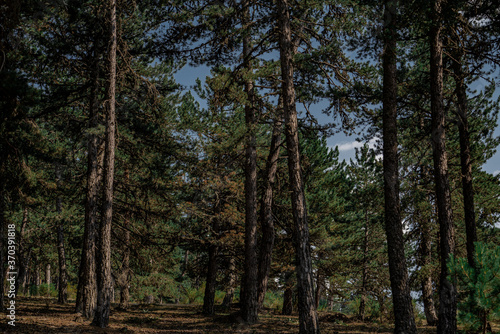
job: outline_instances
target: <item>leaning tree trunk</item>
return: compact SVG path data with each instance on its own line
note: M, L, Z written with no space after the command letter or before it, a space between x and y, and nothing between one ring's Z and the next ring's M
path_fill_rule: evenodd
M59 216L59 221L57 228L58 244L57 246L58 250L59 269L58 286L58 302L63 304L67 303L67 280L66 261L64 243L64 220ZM56 211L58 215L61 215L62 211L62 201L59 195L56 200ZM56 171L57 184L60 188L61 178L61 174L60 167L56 165L55 171Z
M468 121L468 106L465 79L465 74L462 68L462 57L461 54L453 65L455 80L455 91L457 98L457 105L458 123L460 142L460 153L464 210L464 214L466 229L466 233L467 257L469 265L473 268L477 268L475 261L475 248L474 244L477 240L476 224L475 215L473 181L470 142L470 137Z
M104 328L108 326L110 313L110 306L113 293L113 286L111 272L111 232L113 212L112 208L113 202L114 165L115 159L116 131L115 99L116 89L116 80L117 30L116 5L116 0L109 0L109 7L110 12L109 19L109 31L108 68L109 75L107 91L108 95L108 101L106 117L105 151L103 185L104 189L101 222L99 228L99 239L97 257L97 308L92 324L99 327Z
M258 280L258 308L262 308L267 288L275 236L274 222L272 209L273 197L273 186L277 170L279 154L280 154L282 126L281 114L274 122L270 148L266 168L266 177L265 181L264 192L261 203L260 217L262 229L262 237L259 257ZM281 104L277 108L281 108Z
M298 294L299 326L299 333L315 334L320 332L318 315L315 307L312 271L311 251L309 241L309 236L303 180L300 161L298 124L295 100L295 89L293 79L294 68L293 63L294 47L292 41L288 0L278 0L278 6L279 28L280 38L279 42L281 66L283 107L284 111L286 140L287 144L292 210L295 229L296 263Z
M253 80L247 77L245 80L245 91L248 101L245 107L245 119L247 130L245 157L245 251L244 276L244 298L242 301L242 317L249 325L258 321L258 309L257 276L258 272L257 253L257 160L255 131L257 126L256 121L256 112L254 104L254 87ZM243 39L243 55L244 67L246 71L245 75L249 77L252 73L251 59L251 37L248 33ZM250 1L246 1L242 16L242 25L247 28L250 23Z
M399 184L397 128L397 103L396 44L397 36L395 16L397 12L393 0L386 0L384 12L384 36L383 67L384 71L383 86L383 165L385 209L385 227L387 238L390 277L395 321L394 333L417 333L413 312L404 247L403 227L401 221L399 197Z
M432 25L429 36L430 40L430 50L431 54L430 63L431 98L431 112L433 152L436 198L440 231L440 248L441 262L438 333L445 334L456 333L457 329L456 314L457 306L455 286L447 278L448 274L447 261L454 252L455 244L453 223L452 218L451 195L448 177L448 164L446 148L446 136L445 132L446 122L446 114L443 104L443 71L441 29L441 20L442 0L435 0L432 18Z

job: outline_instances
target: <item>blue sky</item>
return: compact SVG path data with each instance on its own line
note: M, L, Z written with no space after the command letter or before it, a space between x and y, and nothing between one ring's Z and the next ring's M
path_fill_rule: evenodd
M328 146L333 147L338 146L339 150L339 158L349 161L349 159L354 158L355 152L355 148L363 146L363 143L357 142L357 135L348 136L343 133L338 133L328 138L327 141ZM201 66L195 67L185 66L174 75L177 82L184 86L187 89L195 84L197 78L204 82L206 77L210 74L209 68L205 66ZM495 175L500 173L500 152L497 152L483 167L484 170ZM319 122L327 122L326 116L322 114L319 106L316 113L311 109L312 113L317 117ZM193 95L198 101L202 107L206 106L205 101L200 100L193 91ZM496 127L495 136L500 136L500 127ZM376 143L373 139L368 145L372 146ZM497 91L496 96L500 93Z

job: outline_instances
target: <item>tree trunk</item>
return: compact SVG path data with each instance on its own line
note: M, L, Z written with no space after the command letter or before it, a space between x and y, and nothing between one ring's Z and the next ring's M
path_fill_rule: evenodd
M242 302L242 317L247 323L252 324L258 322L258 299L257 288L258 284L257 279L258 274L257 251L257 165L256 142L255 132L256 128L256 112L254 104L254 85L252 79L245 78L245 91L248 101L245 107L245 119L247 131L245 158L245 252L244 279L245 293ZM251 75L252 69L250 60L251 56L251 37L248 33L243 39L243 49L244 67L247 71L246 76ZM242 26L248 26L250 18L249 6L251 1L247 1L243 9L242 22Z
M319 269L317 272L316 282L315 301L315 306L316 310L319 308L321 297L322 294L324 289L324 284L323 279L321 275Z
M369 229L368 222L368 211L365 207L365 222L364 231L363 252L362 275L361 298L359 309L359 316L362 322L365 320L365 313L367 297L367 279L368 267L367 269L368 263L368 242L369 232L368 227Z
M403 227L401 221L399 197L399 184L397 126L397 85L396 46L397 36L395 16L397 12L393 0L386 0L384 11L384 40L383 63L384 74L383 83L383 160L385 211L385 227L387 238L390 277L395 319L395 333L417 333L411 300L404 246Z
M296 263L298 294L299 326L299 333L315 334L320 332L318 315L314 303L314 287L312 273L311 251L309 241L309 231L307 221L306 206L303 181L300 162L299 143L298 124L295 100L295 89L293 79L293 53L294 48L292 42L290 22L290 16L287 0L278 0L278 9L280 40L279 39L282 80L282 91L287 145L293 219L295 227Z
M222 303L222 308L227 311L230 310L231 304L233 300L234 296L236 281L236 271L235 258L232 256L229 261L229 266L228 270L229 274L229 281L227 287L226 293L224 299Z
M213 218L212 233L211 240L208 251L208 263L207 274L204 298L203 309L203 313L207 315L213 315L215 312L214 308L215 304L216 281L217 273L217 268L218 248L217 242L219 231L219 216L221 211L220 209L222 204L218 202L215 205L215 217ZM219 201L220 199L216 200Z
M51 284L51 265L49 264L47 264L45 269L45 282L49 287Z
M124 223L124 233L123 256L121 270L120 275L120 279L118 283L120 288L120 299L119 308L122 310L127 310L129 306L130 292L129 293L130 277L130 232L128 226L129 224L127 219Z
M260 217L262 229L262 237L259 257L258 280L258 308L262 308L267 288L275 236L274 222L272 213L273 193L273 186L277 170L279 156L281 143L282 124L281 115L274 122L270 148L266 168L266 176L264 189L261 205Z
M442 0L435 0L432 17L432 25L429 36L431 57L430 62L431 102L432 136L434 169L438 218L440 229L440 246L441 264L440 287L438 334L456 333L457 328L456 317L456 294L455 287L447 278L448 274L447 261L450 255L454 253L455 243L452 216L451 197L448 176L445 127L446 123L446 115L443 104L443 71L441 31L441 14Z
M5 214L6 209L5 200L5 193L4 184L1 184L0 187L0 266L0 311L3 312L4 310L4 296L5 294L4 283L6 279L5 275L5 271L3 269L7 259L6 254L6 243L7 237L6 239L5 223L6 225Z
M59 222L57 229L58 243L57 249L58 247L59 272L58 283L58 302L63 304L67 303L67 278L66 263L64 243L64 221L61 216ZM60 216L62 212L62 201L59 195L56 200L56 211ZM61 172L58 165L55 169L56 173L56 181L58 186L60 187L61 177Z
M292 315L293 311L293 291L294 283L292 278L294 273L290 272L286 272L288 273L285 273L285 289L283 298L282 315Z
M422 296L424 307L424 311L426 318L427 323L429 326L433 326L437 325L438 321L436 310L434 304L433 295L432 280L430 272L428 268L431 262L432 253L431 244L431 233L429 223L424 221L422 218L420 225L421 225L421 244L420 249L421 263L421 267L424 268L424 272L422 276L421 284L422 288Z
M18 245L18 252L17 256L18 262L18 275L16 281L16 285L15 289L16 291L16 295L18 295L21 287L22 287L23 292L26 284L27 261L26 252L24 245L24 233L29 219L27 206L24 206L23 211L23 216L19 234Z
M97 301L96 255L97 229L98 210L99 204L99 193L101 188L103 156L102 140L96 132L100 122L99 107L99 53L94 49L94 57L92 79L90 95L89 120L88 128L93 131L88 135L87 185L85 208L85 218L83 244L79 273L79 280L77 289L76 312L89 319L94 317Z
M106 119L105 156L104 161L104 171L103 182L104 188L102 212L101 223L99 227L99 239L97 257L97 308L92 324L102 328L108 327L113 286L111 272L111 232L113 212L112 210L113 200L114 164L115 157L116 131L115 99L116 85L116 79L117 29L116 6L116 0L110 0L109 3L110 14L109 19L109 29L108 68L109 74L107 91L108 95L108 101Z
M37 297L38 296L39 296L40 287L41 281L40 264L36 262L35 266L35 270L34 283Z
M460 142L460 153L463 197L466 232L467 257L469 265L473 268L477 268L475 261L475 248L474 244L477 240L474 201L473 181L471 156L470 147L470 138L468 120L468 106L465 79L465 74L462 68L462 57L461 54L453 65L455 80L455 91L457 98L457 105L458 123Z
M183 269L181 276L182 279L186 274L188 269L189 263L189 250L185 250L184 260Z

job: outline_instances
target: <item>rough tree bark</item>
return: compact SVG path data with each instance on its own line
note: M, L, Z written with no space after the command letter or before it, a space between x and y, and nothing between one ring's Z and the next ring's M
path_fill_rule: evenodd
M394 333L417 333L411 300L404 246L403 227L401 221L399 195L398 147L397 134L397 81L396 50L397 34L395 17L397 13L394 0L386 0L384 11L384 25L383 38L384 42L383 59L383 163L385 210L385 227L387 238L390 277L395 321Z
M97 50L94 50L94 59L89 105L89 121L88 128L93 131L88 134L87 183L85 209L85 217L83 243L79 272L79 278L77 290L76 308L75 309L76 313L81 313L85 318L90 319L94 317L97 301L96 255L97 229L97 225L99 201L99 193L101 189L103 156L102 141L99 134L95 133L100 123L99 106L99 62L100 55Z
M247 130L245 157L245 251L244 278L244 298L242 301L242 316L245 321L250 324L258 322L258 313L257 276L258 272L257 253L257 160L255 131L256 127L256 114L254 96L254 84L252 79L247 77L245 80L245 93L248 100L245 106L245 119ZM251 37L248 33L243 39L243 60L246 71L246 76L250 76L252 72L251 57ZM242 14L242 26L249 28L250 22L250 8L251 0L245 2Z
M236 281L236 267L235 258L236 257L232 256L229 260L229 265L228 269L229 275L229 281L227 287L226 293L224 297L224 299L222 303L222 308L227 311L230 309L234 296Z
M99 228L99 239L97 257L97 307L92 324L99 327L104 328L109 324L110 306L113 293L113 285L111 273L111 232L113 212L112 208L113 204L113 194L114 170L116 138L116 119L115 110L116 78L117 32L116 0L109 0L109 35L108 58L108 77L106 118L105 151L104 163L102 216Z
M59 274L58 281L58 303L64 304L67 303L68 298L67 293L67 278L66 261L64 243L64 221L61 216L59 223L57 227L58 245L57 243L58 253ZM60 187L62 178L61 175L60 167L56 165L55 169L56 175L56 182L59 188ZM56 212L60 215L62 212L62 200L59 195L56 200Z
M462 55L458 55L456 61L452 64L455 80L455 92L457 99L457 105L458 123L460 143L460 152L463 198L465 223L466 227L466 239L467 257L469 265L473 268L477 268L475 261L475 249L474 244L477 240L476 224L474 202L474 197L470 141L470 137L468 121L468 114L467 87L465 83L465 74L462 65Z
M6 280L5 273L3 269L6 262L6 253L5 251L6 247L6 243L5 222L6 224L5 217L5 207L6 209L5 200L5 195L4 182L0 186L0 265L1 263L0 272L0 311L4 312L4 299L5 291L3 282Z
M294 285L293 276L293 272L286 272L285 274L285 278L284 287L285 287L283 299L282 311L282 315L291 315L293 312L293 291Z
M369 239L369 224L368 211L365 207L365 218L364 233L363 250L362 273L361 299L359 309L359 316L362 322L365 320L365 315L367 296L367 291L368 259L368 253L369 247L368 243Z
M450 255L454 253L455 244L454 229L452 218L451 195L448 177L448 164L446 148L446 136L445 132L446 122L446 113L443 104L443 69L441 32L442 28L441 23L442 0L435 0L433 4L432 23L429 34L430 50L430 72L432 139L436 198L440 231L440 249L441 265L438 322L438 333L445 334L456 333L457 329L456 314L457 306L455 286L447 278L448 274L447 261Z
M282 91L286 138L288 154L288 162L290 182L293 219L295 227L295 233L294 237L296 252L296 265L298 292L299 333L315 334L320 332L318 315L314 303L314 290L311 255L304 189L300 160L298 124L295 100L295 89L293 79L294 68L293 61L294 49L291 30L289 9L287 0L278 0L279 31L280 35L279 45L280 52L282 83Z
M23 212L23 216L19 234L18 249L17 260L18 258L18 275L16 281L16 285L15 289L16 291L16 295L18 295L21 287L23 292L25 290L26 282L28 259L29 257L26 256L26 251L24 243L26 226L27 226L29 218L28 213L28 207L24 205Z
M280 154L282 127L283 123L281 113L275 121L274 120L270 149L267 161L266 170L266 175L264 189L264 193L261 202L261 206L260 217L262 229L262 236L259 257L258 280L258 308L262 308L266 293L272 257L275 236L274 221L272 212L273 194L273 186L277 170L279 154ZM278 107L281 108L281 102Z
M130 292L129 293L130 277L130 238L129 223L127 218L124 223L124 231L123 235L124 239L123 244L123 253L122 264L120 272L120 276L118 282L120 289L120 296L119 309L123 310L127 310L129 306Z
M208 253L208 259L207 274L205 290L203 307L202 309L204 314L209 315L213 315L215 312L214 308L215 302L216 283L217 271L217 261L219 248L217 242L218 237L219 233L219 215L220 217L222 203L220 202L222 198L217 198L214 208L214 216L212 224L212 240L209 246Z
M430 326L436 326L438 322L438 318L434 304L433 295L432 279L430 272L427 268L431 262L432 251L431 244L431 230L428 222L421 219L420 225L421 231L421 243L420 247L421 267L424 268L424 272L421 278L422 296L427 324Z

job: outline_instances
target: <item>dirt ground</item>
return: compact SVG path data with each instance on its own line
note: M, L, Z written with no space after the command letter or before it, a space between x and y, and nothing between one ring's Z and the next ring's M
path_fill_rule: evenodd
M228 333L250 333L254 334L267 333L298 333L298 316L285 316L268 312L260 315L260 323L251 326L247 325L238 317L235 309L233 313L220 314L210 317L202 315L200 306L171 304L157 305L134 305L127 311L112 310L109 327L102 329L90 326L90 321L80 317L73 313L74 302L66 305L57 304L55 299L32 298L28 299L17 299L16 304L16 318L15 327L9 326L7 317L3 316L0 328L0 333L31 333L35 334L64 333L76 333L80 334L93 333L211 333L219 334ZM320 313L322 333L392 333L392 327L380 324L352 322L347 319L340 320L339 318L327 313ZM419 327L419 333L435 333L435 327Z

